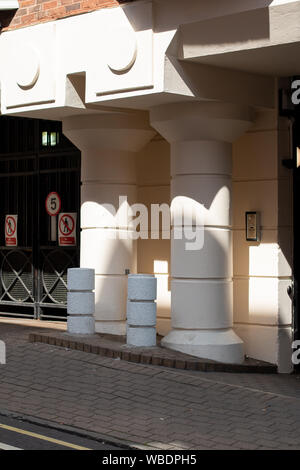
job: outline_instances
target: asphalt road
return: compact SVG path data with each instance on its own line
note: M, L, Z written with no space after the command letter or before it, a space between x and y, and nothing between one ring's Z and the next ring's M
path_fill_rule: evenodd
M5 450L118 450L118 447L68 433L24 422L17 419L0 416L0 451Z

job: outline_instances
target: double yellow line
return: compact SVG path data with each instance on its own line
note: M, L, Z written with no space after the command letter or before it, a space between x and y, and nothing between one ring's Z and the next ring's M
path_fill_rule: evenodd
M18 428L0 423L0 428L10 431L25 435L34 438L50 442L64 447L68 447L77 450L91 450L91 449L64 441L49 437L36 433L28 431Z

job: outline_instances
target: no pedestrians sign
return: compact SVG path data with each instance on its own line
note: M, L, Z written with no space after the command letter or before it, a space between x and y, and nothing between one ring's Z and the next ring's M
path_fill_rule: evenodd
M76 246L76 225L77 213L59 213L58 228L59 246Z
M17 234L17 225L18 215L6 215L5 220L5 245L8 246L16 246L18 245Z

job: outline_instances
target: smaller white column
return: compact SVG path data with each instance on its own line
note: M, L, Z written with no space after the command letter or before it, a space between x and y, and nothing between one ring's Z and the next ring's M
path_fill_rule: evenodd
M128 290L127 313L127 345L150 347L156 345L156 305L155 301L157 296L157 281L154 275L146 274L134 274L128 276Z
M70 268L68 271L68 282L67 305L67 311L68 315L67 320L67 331L71 334L78 334L89 335L95 333L95 322L94 318L95 308L95 296L94 292L95 286L95 274L94 269L82 268Z

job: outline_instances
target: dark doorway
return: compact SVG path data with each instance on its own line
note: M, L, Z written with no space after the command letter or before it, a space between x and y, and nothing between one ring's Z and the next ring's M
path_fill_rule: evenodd
M300 219L299 215L300 207L300 109L296 109L293 120L293 158L294 162L293 179L293 217L294 239L294 244L293 248L294 256L294 315L294 340L300 340Z
M0 315L18 316L34 318L57 319L66 319L67 268L79 265L80 205L80 152L62 133L60 122L8 117L0 117L0 185L1 189L0 206ZM61 199L61 213L77 213L76 236L76 246L58 246L58 241L51 236L51 219L46 210L45 203L47 195L52 192L57 192ZM6 246L5 227L5 217L10 214L17 214L17 246Z

